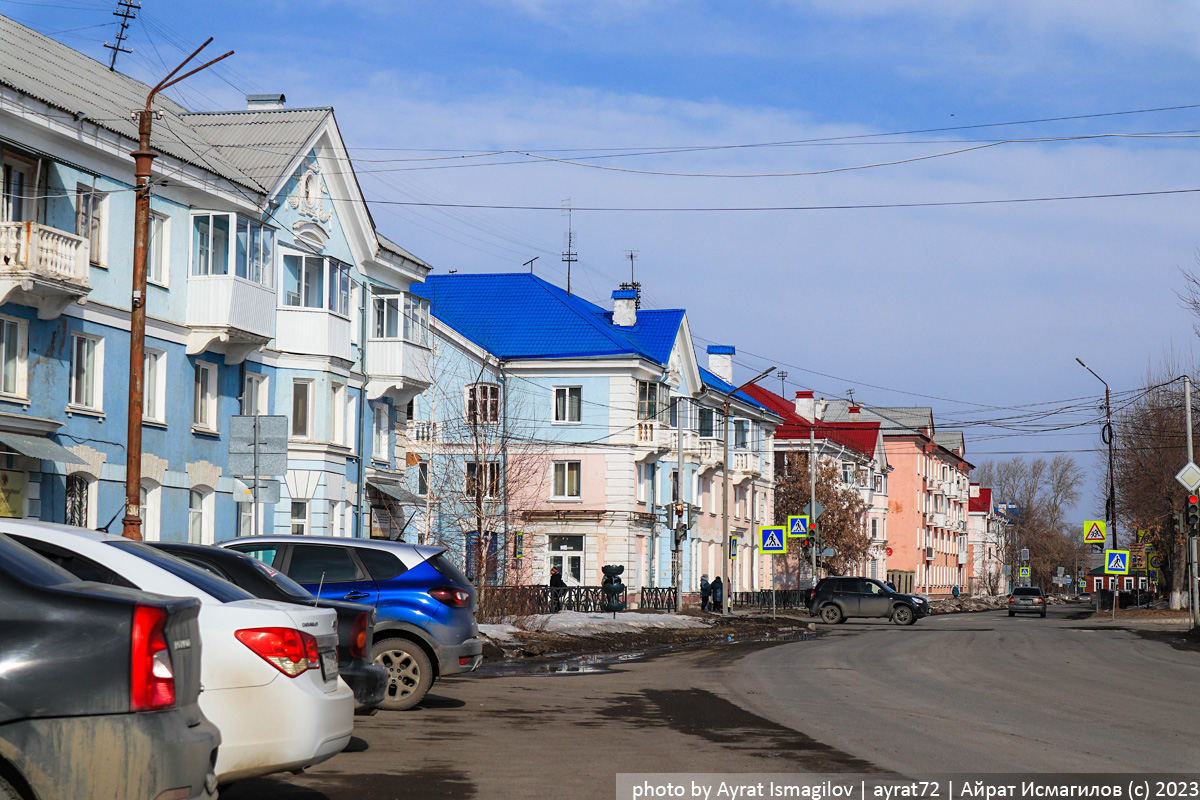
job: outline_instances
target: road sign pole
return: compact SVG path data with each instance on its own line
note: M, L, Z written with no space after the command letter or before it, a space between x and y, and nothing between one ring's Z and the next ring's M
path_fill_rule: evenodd
M816 482L816 461L815 438L816 408L814 405L813 419L811 421L809 445L810 477L810 511L815 512L816 508L815 486ZM812 554L812 571L811 576L812 586L815 590L817 579L817 557L816 542L810 531L809 540L811 544ZM810 513L810 524L816 517L816 513Z

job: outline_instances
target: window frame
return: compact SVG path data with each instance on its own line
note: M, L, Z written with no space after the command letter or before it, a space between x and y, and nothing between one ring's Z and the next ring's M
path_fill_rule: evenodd
M559 501L582 501L582 460L569 459L567 460L557 460L553 462L551 499ZM572 467L574 467L575 477L575 492L571 493L571 477ZM560 484L563 492L559 492Z
M346 419L348 388L346 383L338 381L332 381L330 391L331 414L330 437L330 443L341 446L347 446L348 431L346 423Z
M237 278L270 289L274 287L275 274L275 253L278 252L275 230L272 226L235 214L231 232L230 260L233 262L230 274ZM245 253L240 252L243 247L241 235L245 228ZM257 257L252 253L252 249L257 250ZM257 277L253 276L257 269Z
M143 422L166 425L166 377L167 351L157 348L144 348L143 391ZM150 374L153 363L154 375Z
M499 384L494 382L481 381L464 386L464 415L468 425L490 425L499 424L500 420L501 394ZM476 419L481 416L478 410L480 403L480 389L486 389L488 395L495 395L482 398L482 402L486 404L482 419Z
M0 315L0 397L27 403L28 396L28 320L6 315ZM13 384L11 390L6 386L10 348L12 350L13 372ZM10 330L13 334L10 341Z
M391 441L388 422L390 415L386 404L377 401L372 407L372 460L379 463L390 463L390 451Z
M294 536L307 536L311 530L311 503L306 499L291 498L289 506L289 532ZM303 511L303 517L296 516L298 507ZM300 533L296 533L298 525L300 529Z
M190 487L188 497L188 543L213 544L213 510L215 502L215 492L204 487ZM194 539L193 535L197 536L199 540Z
M670 405L669 387L657 381L650 381L638 380L636 389L637 403L637 421L648 421L652 420L662 422L668 418Z
M81 412L103 415L104 338L97 335L74 331L72 337L70 370L68 392L68 411ZM79 344L82 341L90 342L92 346L91 364L93 373L90 377L92 398L92 404L79 402L78 370L77 361L79 354Z
M314 382L312 378L292 377L292 391L290 413L290 428L289 439L303 441L311 441L313 437L313 416ZM297 423L298 419L297 408L298 391L299 387L303 387L304 406L303 427L301 432L297 433Z
M29 205L36 215L38 188L37 162L6 149L0 159L0 221L13 222L32 221ZM14 173L19 173L23 179L19 188L12 192L10 182ZM19 209L19 213L14 213L14 205ZM28 179L32 173L33 179L31 184Z
M89 242L89 260L90 266L106 269L108 194L86 184L76 183L75 233ZM87 205L86 210L83 204L86 198Z
M498 461L483 462L485 477L484 489L482 496L486 499L494 499L502 496L502 487L500 465ZM480 462L469 460L464 462L464 493L469 497L475 497L477 479L480 472Z
M151 210L148 232L147 261L147 279L148 283L169 289L170 216L162 212ZM160 232L155 236L156 226Z
M415 494L419 497L424 497L428 496L429 490L429 462L426 460L419 460L416 465L416 489Z
M552 424L559 425L582 425L582 385L577 385L553 386L553 413ZM572 393L575 397L574 418L572 418ZM560 394L563 400L562 405L562 415L560 418Z
M218 432L217 405L217 387L218 369L217 364L197 359L194 363L194 396L192 424L193 432L214 433Z
M240 406L242 415L269 415L269 377L261 373L246 372L244 376ZM253 397L249 397L251 393L250 386L253 386Z

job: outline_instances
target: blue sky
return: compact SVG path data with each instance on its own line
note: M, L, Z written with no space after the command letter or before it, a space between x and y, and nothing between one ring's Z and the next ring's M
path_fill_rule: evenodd
M1200 6L1191 2L800 0L768 2L508 0L485 2L144 2L120 68L140 79L156 78L209 34L215 53L236 49L226 68L192 79L174 96L193 109L242 108L244 93L284 91L290 106L333 105L380 229L443 271L511 271L536 255L539 275L565 282L559 259L567 220L561 212L411 207L387 201L585 207L706 207L889 204L1158 191L1200 188L1200 108L979 128L965 126L1192 105L1200 51ZM601 303L629 272L624 250L638 250L637 271L651 305L686 308L699 341L735 344L743 376L771 363L786 364L788 386L877 404L931 404L943 426L967 423L968 456L976 461L1013 451L1087 450L1098 445L1095 426L1056 435L988 438L1002 432L979 423L1015 413L1005 407L1100 395L1101 385L1073 361L1079 355L1117 390L1134 389L1166 350L1191 359L1196 334L1174 294L1200 245L1200 194L1181 194L1101 200L977 206L738 213L574 212L579 258L572 288ZM0 1L0 11L99 59L115 35L114 0ZM616 171L485 152L514 151L645 172L748 175L842 169L948 153L1008 139L1029 139L901 164L794 177L689 177ZM726 146L832 138L861 137L772 147ZM1100 463L1092 452L1079 452L1080 463L1096 473ZM1091 419L1091 412L1052 418L1070 423ZM1092 513L1093 480L1079 515ZM642 149L707 148L633 155Z

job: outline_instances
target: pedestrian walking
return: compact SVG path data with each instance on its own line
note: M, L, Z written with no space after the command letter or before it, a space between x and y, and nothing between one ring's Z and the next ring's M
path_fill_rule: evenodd
M706 574L700 576L699 588L700 588L701 605L700 607L702 611L712 611L711 600L711 587Z
M713 579L710 587L712 598L712 610L718 613L724 613L723 598L724 590L722 578L718 576Z
M553 599L553 607L555 612L562 611L563 599L567 586L565 582L561 576L557 567L553 567L550 572L550 576L549 585Z

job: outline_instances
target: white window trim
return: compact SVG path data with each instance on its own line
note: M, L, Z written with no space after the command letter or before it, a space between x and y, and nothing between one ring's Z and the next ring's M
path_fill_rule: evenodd
M312 507L311 500L298 498L291 498L288 507L289 516L288 531L289 535L311 535L312 529L311 525ZM294 516L294 504L303 504L305 512L305 514L302 520ZM304 527L304 534L295 534L293 528L298 522L302 523Z
M551 475L551 500L561 502L582 502L583 477L582 472L582 461L577 459L554 460ZM555 485L557 478L558 467L562 464L564 472L564 479L563 483L564 489L569 489L569 472L571 464L577 464L579 468L579 495L559 494L555 492Z
M80 413L100 416L104 416L103 405L104 351L104 337L80 332L72 332L71 337L71 355L67 411L73 413ZM86 339L95 343L95 354L94 361L95 375L93 381L94 405L88 406L73 402L71 398L77 395L75 384L76 369L75 360L77 353L77 339Z
M157 368L154 380L154 388L157 408L149 409L150 413L143 407L143 422L166 426L166 373L167 355L166 351L155 348L145 348L145 362L147 366L143 373L144 387L143 385L144 398L148 399L150 395L146 383L146 369L153 358L157 363Z
M200 422L196 420L196 411L193 407L192 431L197 432L211 434L218 432L217 423L217 365L211 362L203 361L196 361L194 367L194 380L200 372L205 375L201 398L204 404L206 412L206 422Z
M380 463L390 463L390 450L389 419L390 415L386 405L381 403L372 406L372 461ZM379 425L381 420L383 424Z
M314 381L310 378L293 378L291 404L289 408L289 439L296 441L311 441L313 436L313 421L314 411L313 407L314 393ZM295 401L297 389L302 385L307 394L305 429L302 433L296 433L295 424Z
M645 463L640 461L635 464L636 472L636 502L645 504L647 499L647 471Z
M335 381L331 384L330 397L331 407L330 442L335 445L342 446L347 446L348 431L346 423L348 394L348 386L344 383Z
M197 492L200 496L201 501L200 516L200 544L214 544L214 531L215 491L204 487L189 488L188 501L188 525L187 529L188 541L191 542L191 492Z
M242 414L252 414L265 415L269 414L269 377L261 373L245 372L242 390L243 395L242 406ZM251 383L255 384L256 408L246 407L245 403L246 385Z
M552 393L552 424L563 426L577 426L582 424L582 408L583 402L581 385L554 385ZM570 389L578 389L580 398L579 409L579 419L575 420L569 419L570 413ZM557 416L558 410L558 394L560 391L565 392L566 396L565 410L568 418L560 420Z
M154 252L154 246L148 246L147 258L147 282L165 289L169 287L170 266L171 222L170 216L165 213L151 210L151 220L150 231L153 232L153 224L156 220L161 221L162 237L162 272L161 279L155 279L152 272ZM148 241L148 245L152 242L152 236Z
M161 485L152 481L144 480L141 488L146 491L145 515L142 519L142 525L141 532L144 541L159 541L161 537L161 495L162 489Z
M11 400L28 404L28 321L20 318L0 314L0 321L15 324L17 340L16 361L16 379L15 392L5 392L0 389L0 397ZM0 360L0 370L4 369L3 364Z
M97 242L96 252L89 251L90 266L107 270L108 218L108 194L85 184L76 184L76 203L78 204L84 196L98 198L97 210L89 212L89 224L92 216L98 213L100 221ZM90 242L90 232L78 232L79 209L77 204L76 209L76 234Z

